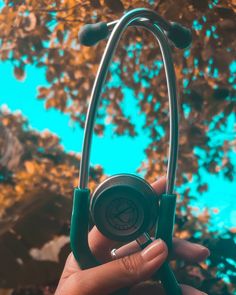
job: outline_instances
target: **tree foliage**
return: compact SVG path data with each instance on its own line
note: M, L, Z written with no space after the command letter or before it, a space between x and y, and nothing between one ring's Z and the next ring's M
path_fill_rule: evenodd
M18 79L23 79L28 64L33 64L37 67L44 67L49 87L39 87L38 99L44 99L46 108L55 108L69 115L83 127L91 89L99 62L105 45L105 41L92 48L81 47L78 40L78 30L86 23L101 21L111 21L121 16L124 11L137 7L150 7L164 17L172 21L177 21L193 29L193 43L191 49L184 51L174 49L173 55L176 69L178 86L180 94L180 152L178 185L188 181L187 175L196 174L202 187L199 171L200 166L212 173L220 172L231 181L235 170L231 163L229 154L231 146L227 138L216 140L220 132L228 132L226 127L228 115L235 114L235 100L234 77L230 71L235 45L234 31L235 25L235 4L228 0L218 2L204 0L198 1L139 1L135 0L131 1L85 1L67 0L48 1L6 0L0 16L0 39L2 44L0 54L0 59L12 61L15 75ZM151 142L146 149L148 159L140 168L146 170L147 178L151 179L164 170L163 157L168 147L168 103L166 97L165 77L160 55L152 36L136 29L129 29L122 39L115 60L118 66L111 69L113 76L109 76L103 97L95 131L101 134L105 127L104 117L112 123L116 134L121 135L126 133L134 137L137 133L134 121L120 105L125 98L124 86L131 88L134 92L137 99L137 109L146 116L143 128L148 130ZM166 136L161 132L159 126L163 127ZM118 75L120 82L113 78Z
M57 281L69 250L68 238L72 201L73 188L77 185L80 156L72 153L65 153L59 143L59 139L48 131L40 133L30 129L27 120L19 113L11 113L6 109L0 111L0 131L1 135L0 144L0 202L1 206L0 215L0 255L2 262L0 290L1 295L1 288L10 289L34 284L44 286ZM105 177L102 168L98 166L90 168L90 185L91 189L99 184Z
M6 209L11 207L18 202L21 202L29 192L41 190L46 190L63 195L67 197L71 196L73 192L73 187L76 187L78 179L78 169L80 161L80 156L72 153L68 154L64 152L62 147L60 146L58 137L46 130L41 134L29 129L27 121L19 114L13 114L7 111L4 111L0 113L1 150L0 165L1 170L0 185L1 192L0 199L2 207L0 212L0 216L3 216ZM90 176L90 181L91 189L101 181L103 171L101 167L91 167ZM15 198L9 198L9 195L13 195Z
M44 69L49 86L38 88L38 99L44 100L46 108L55 108L64 113L69 113L72 119L83 127L92 85L105 45L105 40L92 49L79 45L78 32L83 24L100 21L112 21L121 16L124 11L138 7L150 7L166 18L192 28L193 36L193 43L190 49L183 51L172 48L179 92L180 132L180 146L177 185L185 188L193 178L199 192L207 191L207 185L201 177L201 171L205 170L211 173L220 173L231 181L235 178L236 169L231 160L235 145L233 125L229 127L229 117L235 119L235 70L233 66L235 42L235 2L228 0L217 1L201 0L150 1L132 0L46 0L40 1L30 0L5 0L5 5L0 13L0 60L11 62L17 79L23 80L27 72L27 65L31 64ZM135 123L136 117L128 115L129 111L122 107L122 102L127 100L125 88L131 88L136 98L137 111L145 116L143 129L148 131L150 139L146 149L147 158L138 169L146 171L146 179L150 181L165 171L169 132L168 107L164 73L161 57L152 36L138 29L130 28L122 38L104 90L95 132L102 135L108 122L113 126L114 134L136 136L138 132ZM40 134L28 129L26 121L21 116L8 113L1 113L1 167L1 189L0 200L5 206L1 212L2 218L6 209L23 200L28 192L45 189L64 196L71 196L72 185L78 174L79 157L65 153L60 146L57 137L49 133ZM188 204L191 194L189 189L182 189L182 197L178 207L176 232L179 236L201 242L209 246L213 252L208 264L193 266L176 266L183 279L187 277L210 294L230 294L233 285L226 286L220 278L215 278L215 273L230 271L231 284L235 282L235 266L228 261L235 260L235 253L223 249L235 249L232 231L224 238L219 238L213 243L206 226L210 215L206 212L195 218ZM104 177L102 168L92 169L91 188ZM202 236L197 238L195 230L202 231Z
M14 288L13 294L42 294L47 295L52 294L62 270L65 259L70 250L68 241L70 218L72 203L72 190L75 185L78 175L79 156L74 154L66 154L60 145L57 137L47 131L40 133L30 129L27 120L18 113L11 113L4 109L0 114L0 125L2 137L0 155L0 201L1 205L0 228L0 256L3 266L1 271L0 294L1 288L8 289ZM235 269L236 253L235 231L232 230L219 237L216 232L209 232L210 216L211 212L206 210L196 216L194 208L189 205L190 191L186 190L182 199L178 202L176 219L175 236L206 245L211 251L211 255L207 262L193 265L176 261L173 265L179 280L184 283L196 286L211 295L232 294L234 287L236 268ZM105 176L101 167L91 167L90 176L90 188L92 189L102 181ZM223 277L230 280L229 284L224 283ZM215 235L214 241L211 235Z

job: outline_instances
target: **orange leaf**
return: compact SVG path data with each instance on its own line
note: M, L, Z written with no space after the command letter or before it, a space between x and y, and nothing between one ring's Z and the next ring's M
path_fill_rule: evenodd
M14 73L15 77L19 80L24 80L25 78L25 73L22 67L15 67L14 69Z
M33 174L35 172L35 168L33 163L29 161L26 161L24 164L26 169L28 173Z

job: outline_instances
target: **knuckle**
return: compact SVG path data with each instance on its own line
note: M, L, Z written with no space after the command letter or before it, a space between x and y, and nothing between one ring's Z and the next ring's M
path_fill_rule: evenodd
M122 268L129 277L132 276L134 280L135 279L139 279L140 275L140 271L142 264L142 258L140 254L139 253L123 257L120 259L119 260Z

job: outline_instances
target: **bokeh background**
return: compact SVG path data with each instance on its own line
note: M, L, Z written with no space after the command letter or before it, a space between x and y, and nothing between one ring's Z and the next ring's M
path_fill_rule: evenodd
M99 21L111 21L118 18L127 10L138 7L149 7L171 21L177 21L193 30L193 42L191 48L181 51L172 46L179 93L180 131L180 144L176 190L178 194L178 201L175 234L179 237L203 244L210 248L211 255L206 262L196 265L173 262L179 281L193 285L209 294L235 294L236 272L236 207L235 202L236 152L236 116L235 79L236 67L235 44L235 1L181 0L138 1L114 0L59 0L31 1L26 0L0 1L0 204L0 294L52 294L69 250L69 228L73 189L77 185L84 124L92 85L106 42L102 41L93 48L82 47L78 41L78 32L82 25ZM108 175L123 172L135 173L144 177L150 182L165 174L167 161L168 141L168 105L163 65L159 51L151 35L141 30L132 28L127 30L121 41L110 69L98 115L93 144L91 162L90 185L91 191Z

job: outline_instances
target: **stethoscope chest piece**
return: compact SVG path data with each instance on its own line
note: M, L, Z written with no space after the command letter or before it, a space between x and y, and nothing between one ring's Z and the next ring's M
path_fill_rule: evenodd
M158 214L159 209L158 196L150 185L143 179L134 175L128 174L119 174L111 177L106 180L97 188L93 194L90 208L90 212L93 220L99 231L109 238L116 241L128 242L134 240L147 231L155 224Z

